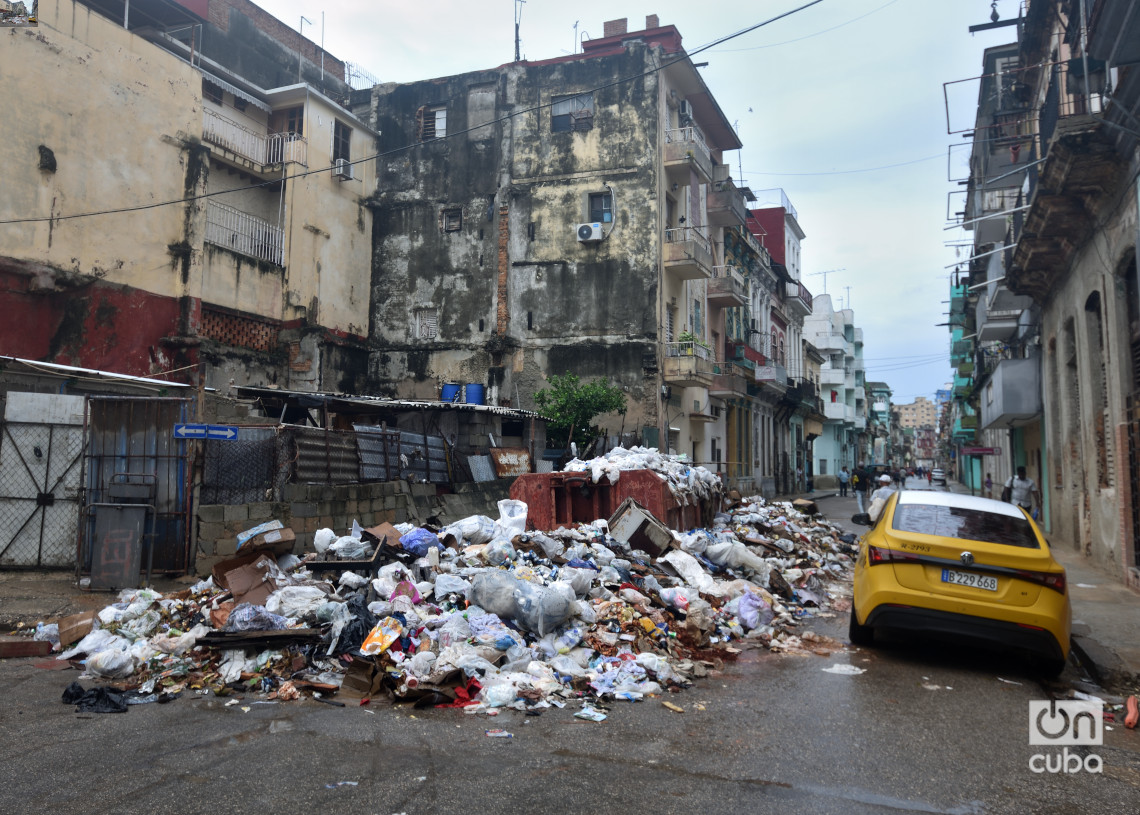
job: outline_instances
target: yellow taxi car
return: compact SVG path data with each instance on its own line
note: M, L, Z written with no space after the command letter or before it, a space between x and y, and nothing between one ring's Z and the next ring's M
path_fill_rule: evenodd
M849 631L852 644L872 645L876 629L900 629L942 635L963 636L998 647L1028 651L1044 672L1055 675L1065 667L1070 647L1071 610L1064 568L1052 557L1049 546L1030 517L1017 506L994 500L945 492L913 490L892 494L877 521L862 535L854 575L854 592Z

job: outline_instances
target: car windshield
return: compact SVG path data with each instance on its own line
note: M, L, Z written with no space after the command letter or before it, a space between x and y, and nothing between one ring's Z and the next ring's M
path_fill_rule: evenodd
M896 507L891 525L895 531L925 534L1028 548L1039 548L1039 543L1030 523L1026 518L984 511L978 509L920 504L905 504Z

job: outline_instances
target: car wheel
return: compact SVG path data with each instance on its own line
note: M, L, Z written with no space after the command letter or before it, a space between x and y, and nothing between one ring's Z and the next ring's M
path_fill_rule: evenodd
M873 628L858 623L855 610L854 603L852 605L849 624L849 639L852 644L862 646L871 646L874 642L874 632Z
M1039 658L1033 661L1033 667L1036 673L1045 678L1055 678L1061 674L1067 664L1066 659L1054 658Z

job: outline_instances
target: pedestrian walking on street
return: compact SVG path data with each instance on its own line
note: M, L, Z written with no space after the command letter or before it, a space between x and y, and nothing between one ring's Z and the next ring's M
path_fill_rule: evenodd
M993 484L991 474L987 472L984 483L985 493L985 497L989 499L993 499L992 490Z
M847 467L845 465L838 475L840 493L840 497L846 497L848 493L848 487L851 476Z
M852 477L852 483L860 515L866 513L866 505L867 493L871 485L871 476L862 463L858 463Z
M1034 481L1026 476L1026 470L1025 466L1018 466L1017 471L1017 476L1009 478L1004 486L1010 490L1010 501L1023 509L1028 513L1032 514L1034 505L1041 507L1041 496Z

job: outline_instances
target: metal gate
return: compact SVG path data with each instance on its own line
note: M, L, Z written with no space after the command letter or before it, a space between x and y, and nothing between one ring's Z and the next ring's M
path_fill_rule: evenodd
M83 418L84 398L80 396L9 392L3 421L0 425L0 567L65 568L74 566L82 490Z
M184 572L190 567L188 442L173 437L174 425L185 420L191 400L165 397L92 397L88 399L88 441L85 457L86 489L85 505L90 506L113 501L111 486L116 482L129 484L153 481L154 517L147 527L154 532L144 544L152 547L154 572ZM90 571L96 540L94 515L89 513L84 519L80 551L80 571Z

